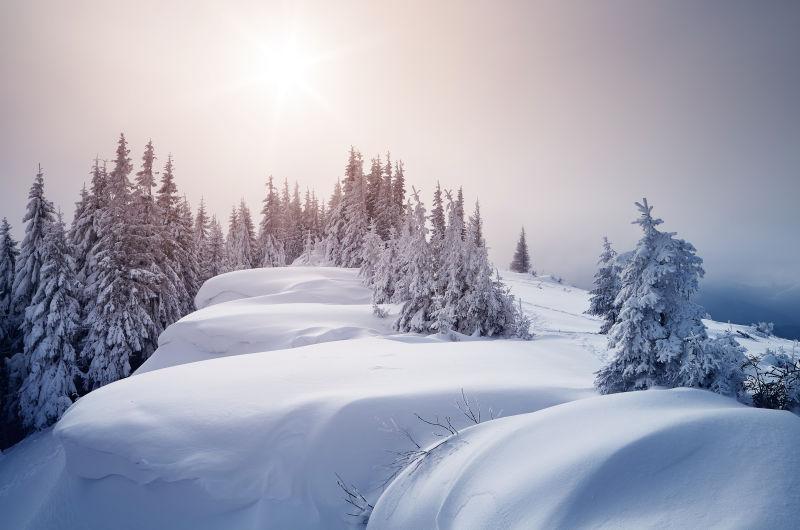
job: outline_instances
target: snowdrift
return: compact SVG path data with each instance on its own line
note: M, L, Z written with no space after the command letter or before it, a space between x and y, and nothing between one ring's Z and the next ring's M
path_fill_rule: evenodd
M204 284L195 299L198 310L170 326L159 338L159 348L135 373L143 373L162 368L219 357L285 349L325 342L391 334L392 316L382 319L372 314L369 290L363 287L355 270L317 267L282 267L270 269L256 269L231 272L211 279Z
M606 354L598 320L583 314L588 306L588 293L546 277L507 273L503 276L534 320L535 341L481 340L451 342L432 337L390 334L391 319L373 317L368 292L353 269L289 267L232 272L207 281L197 296L197 311L169 327L161 336L159 349L133 376L83 396L52 430L29 438L0 456L0 528L27 529L328 529L354 526L336 481L337 473L378 503L371 525L377 528L471 528L508 526L671 526L670 512L683 524L702 506L676 488L696 493L718 513L729 506L723 526L784 522L783 514L798 510L795 479L800 469L786 449L798 439L796 416L744 408L724 398L691 391L654 392L597 398L591 383ZM425 445L439 438L414 416L451 415L459 428L468 426L454 404L462 389L479 402L485 415L489 408L505 418L464 430L440 457L426 462L425 472L403 473L385 489L394 452L410 449L403 428ZM771 338L743 342L752 352L791 343ZM714 334L730 326L709 322ZM693 527L714 520L701 514ZM741 492L735 506L733 488Z
M172 513L171 521L191 520L191 525L173 522L181 527L208 528L192 510L182 511L189 497L214 513L245 511L252 524L238 523L236 528L339 528L348 521L335 479L336 472L366 487L375 488L388 476L383 467L392 461L387 449L402 449L406 443L397 428L415 428L424 441L433 437L412 414L452 413L461 388L505 414L517 414L591 396L591 368L597 365L585 351L575 346L553 353L552 342L530 343L519 341L415 344L377 339L320 344L293 350L231 357L183 365L138 375L103 388L81 399L61 420L53 431L63 446L69 476L99 482L94 491L102 494L109 479L143 495L157 485L159 495L147 495L147 511L137 507L128 515L141 527L157 527L163 513ZM100 502L90 494L81 501ZM168 492L169 505L160 498ZM184 500L175 506L175 496Z
M369 521L369 529L435 528L439 529L556 528L795 528L800 507L800 456L794 447L800 433L800 419L788 412L752 409L718 395L698 390L678 389L637 392L582 400L536 412L488 422L463 431L415 467L405 470L380 498Z

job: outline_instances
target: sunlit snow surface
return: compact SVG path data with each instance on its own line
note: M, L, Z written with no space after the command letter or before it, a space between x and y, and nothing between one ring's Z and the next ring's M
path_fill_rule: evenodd
M596 334L600 322L585 315L587 292L548 279L507 273L505 278L535 321L536 340L451 341L391 333L391 320L372 316L368 293L353 270L292 267L235 272L209 280L197 296L198 311L170 327L161 337L159 350L134 376L91 393L74 405L54 429L32 437L0 456L0 528L328 529L355 525L336 483L336 473L358 487L374 505L383 490L371 523L375 528L624 527L660 526L685 527L696 517L701 526L776 527L800 509L796 443L800 420L791 414L744 408L727 399L697 391L656 391L598 398L592 389L593 374L605 359L605 338ZM454 404L462 389L483 409L505 417L467 430L416 471L403 473L385 489L394 451L410 449L405 428L423 445L438 441L432 429L415 418L451 415L457 428L468 425ZM761 339L743 342L754 351L789 342ZM708 322L714 333L729 326Z

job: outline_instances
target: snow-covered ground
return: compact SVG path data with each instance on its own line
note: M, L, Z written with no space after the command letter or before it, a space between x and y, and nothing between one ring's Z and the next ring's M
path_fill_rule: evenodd
M354 271L333 268L293 267L232 272L208 281L197 296L198 311L170 327L161 337L158 351L131 377L82 397L53 429L27 439L0 456L0 528L160 528L313 529L346 528L355 525L335 479L338 473L377 506L370 528L624 527L706 525L747 528L780 526L800 508L800 467L790 448L800 433L800 419L788 413L750 409L706 392L680 390L597 397L592 388L593 375L605 358L605 338L596 334L600 322L585 315L587 292L549 279L506 273L505 278L534 319L535 341L487 340L452 342L426 337L391 334L391 319L376 318ZM450 416L459 430L469 424L454 405L463 389L487 417L490 410L504 418L462 430L455 442L387 485L395 452L411 449L405 429L423 446L437 441L433 428L416 419ZM792 343L778 339L742 341L752 351ZM729 325L707 322L715 334Z

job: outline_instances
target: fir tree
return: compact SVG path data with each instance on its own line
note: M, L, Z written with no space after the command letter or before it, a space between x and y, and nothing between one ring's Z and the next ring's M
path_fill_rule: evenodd
M377 272L377 267L383 251L384 245L383 241L377 233L376 223L374 221L370 224L370 228L365 237L362 252L362 264L359 272L363 279L364 285L370 288L373 286Z
M361 257L364 239L369 227L366 208L366 198L365 181L363 173L363 161L360 153L351 147L348 163L345 172L345 180L343 204L345 223L344 233L341 242L341 252L339 265L345 267L359 267L361 263Z
M380 157L372 158L370 172L367 177L366 188L366 205L367 217L370 223L375 221L377 225L377 216L379 211L381 191L383 180L383 169L381 165Z
M131 256L138 251L133 244L129 229L132 223L130 175L132 168L125 136L120 134L113 171L108 176L106 205L102 210L100 222L99 238L95 247L97 270L91 292L96 293L96 298L87 315L88 333L84 341L80 356L87 366L85 386L91 390L128 376L133 368L144 359L144 354L155 339L154 334L158 327L148 310L152 300L158 298L153 289L154 279L148 270L136 268Z
M208 267L206 271L208 278L214 277L226 271L225 266L225 242L223 233L220 225L215 216L212 216L210 223L208 245L208 252L207 261Z
M609 347L613 354L611 362L598 372L595 383L600 393L611 393L650 388L654 386L694 386L702 388L723 388L727 383L720 380L722 374L730 374L738 370L725 364L737 354L721 343L708 339L705 327L701 320L704 310L691 299L699 288L699 279L703 276L702 261L691 244L657 228L663 221L652 216L652 208L645 200L637 204L641 217L634 222L643 229L643 235L622 275L622 286L615 303L619 308L619 315L609 334Z
M27 375L21 386L19 401L20 416L25 428L40 430L54 423L71 404L77 393L75 379L77 374L75 343L80 323L79 316L78 287L73 264L66 242L63 222L59 220L48 227L42 250L43 263L40 273L40 281L31 303L26 310L23 325L25 355L28 363Z
M210 232L210 219L205 206L204 199L201 197L194 223L194 237L198 268L198 279L200 284L211 277L209 273L210 266L209 261L209 251L208 247Z
M373 302L378 304L391 302L395 296L395 286L397 281L398 271L398 240L395 228L391 227L389 231L389 235L376 264L372 282L373 297Z
M91 171L91 184L89 192L76 205L76 210L69 234L70 247L75 260L77 278L83 289L79 296L79 300L84 307L90 304L96 297L96 293L90 292L89 288L95 284L93 276L97 273L97 265L95 250L101 226L101 214L107 203L107 175L105 164L101 165L100 160L96 156Z
M270 175L267 182L267 192L263 202L261 213L262 217L259 228L259 264L263 267L273 267L285 265L285 257L282 244L279 240L281 229L281 208L280 199L276 189L273 184L273 177Z
M603 322L600 333L606 335L617 319L618 309L614 302L620 290L620 272L617 262L617 254L606 237L603 237L603 251L600 256L599 267L594 276L594 287L590 293L590 306L587 313L593 315L603 317Z
M528 247L524 227L521 230L520 235L510 268L511 272L526 273L531 272L531 265Z
M16 330L13 326L15 320L12 313L12 301L15 266L18 254L17 242L12 238L11 227L5 216L0 223L0 371L3 371L3 359L11 353L11 348ZM0 388L0 397L2 397L2 388Z
M338 265L341 261L341 252L346 226L345 210L341 183L338 179L329 203L329 212L325 230L326 236L325 243L325 258L328 263L334 265Z
M52 203L44 197L44 182L42 169L40 165L28 195L29 200L23 220L25 224L25 235L20 247L19 255L16 259L11 312L15 327L18 326L39 285L41 268L44 260L42 255L45 236L49 227L55 221L55 211Z
M383 168L382 172L383 180L379 192L376 209L376 222L379 235L385 240L389 238L390 229L394 228L396 232L399 227L399 223L395 216L393 185L391 158L390 153L386 153L386 163Z
M417 193L414 193L415 204L412 215L413 223L409 225L402 251L406 254L404 275L407 279L406 289L407 297L401 309L400 314L394 326L397 331L427 333L431 331L433 323L432 314L435 293L430 249L427 239L426 214L425 209Z
M393 211L394 222L395 226L399 226L404 217L405 200L405 185L404 166L402 161L400 161L395 164L394 173L394 180L392 181Z

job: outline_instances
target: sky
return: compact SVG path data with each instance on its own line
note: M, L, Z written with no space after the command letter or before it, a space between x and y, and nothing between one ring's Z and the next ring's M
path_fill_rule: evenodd
M469 203L479 198L492 258L502 267L509 262L521 225L527 229L535 268L589 286L603 235L624 251L638 239L633 202L646 196L668 229L691 241L705 260L708 282L786 289L800 285L800 207L800 3L789 1L752 2L726 1L376 2L30 1L4 0L0 7L0 211L18 229L36 164L44 166L47 195L69 215L95 155L111 159L120 131L128 137L137 166L145 143L152 138L160 164L172 153L179 187L195 206L201 198L222 219L241 197L257 210L267 175L295 180L327 197L344 167L349 146L356 145L368 160L387 151L404 161L409 182L428 200L437 179L446 189L462 186Z

